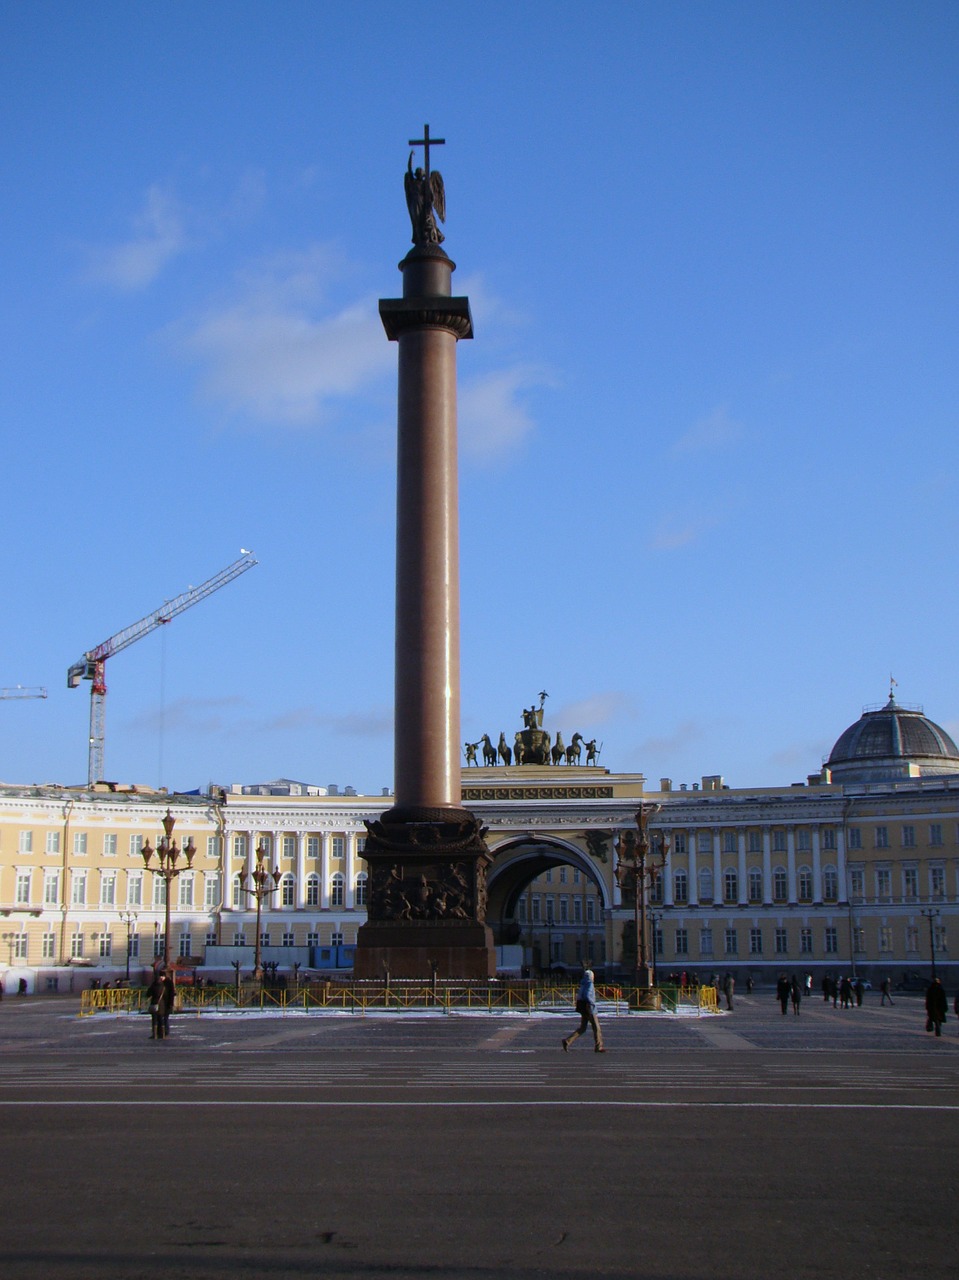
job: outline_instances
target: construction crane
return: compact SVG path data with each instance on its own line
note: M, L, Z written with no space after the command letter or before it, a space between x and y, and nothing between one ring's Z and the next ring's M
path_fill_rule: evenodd
M0 688L0 699L14 699L47 698L47 689L42 687L26 687L19 685L14 687Z
M105 679L105 664L107 660L209 596L257 564L254 554L243 549L240 558L199 586L188 590L85 653L81 659L68 668L67 688L76 688L82 678L92 682L88 767L88 786L104 778L104 728L106 684Z

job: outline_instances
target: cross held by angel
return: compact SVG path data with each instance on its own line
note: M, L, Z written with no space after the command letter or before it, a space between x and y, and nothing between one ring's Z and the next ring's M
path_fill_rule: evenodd
M442 145L443 139L431 139L426 125L423 140L410 140L410 146L424 145L426 168L413 168L413 151L410 152L407 171L404 177L405 194L412 225L412 241L414 245L441 244L445 237L438 227L436 219L445 222L446 212L445 191L442 176L438 171L431 171L429 163L429 145Z

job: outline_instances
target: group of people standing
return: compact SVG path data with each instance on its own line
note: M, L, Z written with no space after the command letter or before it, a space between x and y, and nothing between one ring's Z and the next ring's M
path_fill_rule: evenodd
M805 984L794 975L790 977L783 973L777 978L776 994L781 1006L782 1015L787 1015L788 1008L791 1002L794 1015L799 1016Z
M865 986L863 978L844 976L837 980L833 975L828 974L823 977L821 986L824 1002L832 1001L834 1007L838 1006L844 1009L853 1008L853 1001L857 1007L862 1005L865 991Z

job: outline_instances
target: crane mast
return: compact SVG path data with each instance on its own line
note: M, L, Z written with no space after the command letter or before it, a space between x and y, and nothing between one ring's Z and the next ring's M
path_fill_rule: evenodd
M189 589L85 653L80 660L67 669L67 688L76 688L81 679L91 680L91 704L88 767L88 786L102 779L104 771L105 697L107 690L105 675L105 660L115 655L220 589L258 563L252 553L244 551L240 558L197 587Z

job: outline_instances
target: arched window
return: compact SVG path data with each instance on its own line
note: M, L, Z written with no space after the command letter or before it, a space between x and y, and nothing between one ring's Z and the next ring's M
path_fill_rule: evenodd
M319 906L320 898L320 879L317 874L313 873L307 877L306 886L306 905L313 907Z
M284 907L291 907L295 906L295 879L293 875L288 873L282 877L280 888L281 898L281 905Z
M344 903L345 883L343 873L336 872L331 879L331 884L330 903L331 907L343 907Z
M732 868L725 868L723 878L723 885L724 901L728 903L736 902L738 898L738 875L736 870Z
M368 878L367 873L362 872L357 875L355 890L355 905L359 907L365 907L367 903L367 894Z
M753 868L749 870L748 879L748 885L749 901L752 903L758 903L762 902L763 884L762 871L758 868Z
M713 877L712 870L707 867L703 867L698 871L699 899L702 902L712 901L713 897Z
M825 900L834 901L838 899L838 873L836 867L829 865L823 869L823 895Z

